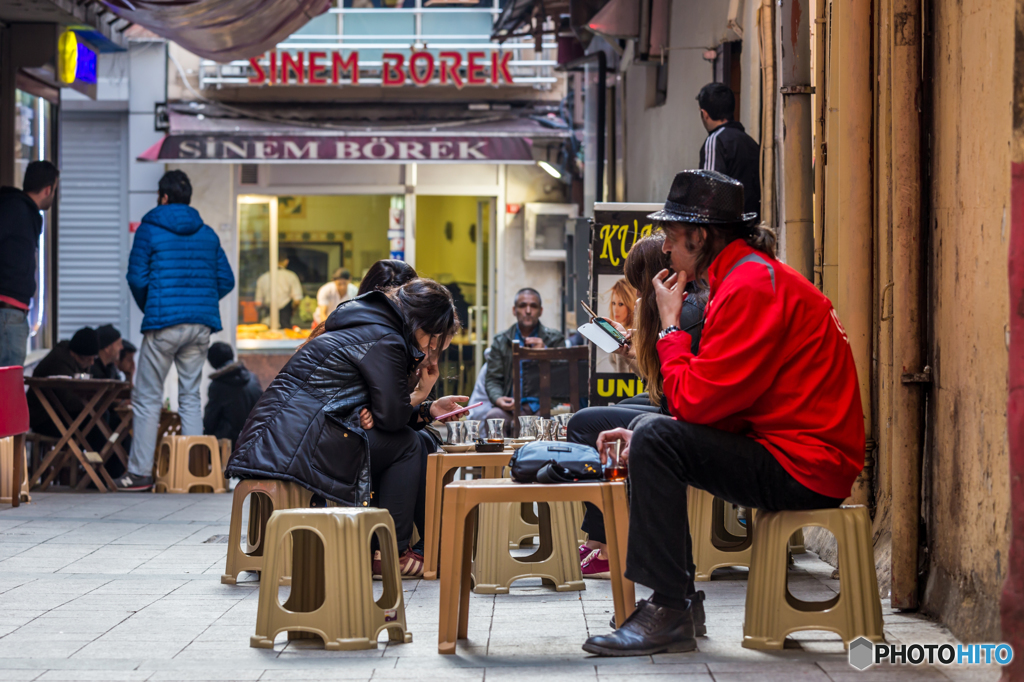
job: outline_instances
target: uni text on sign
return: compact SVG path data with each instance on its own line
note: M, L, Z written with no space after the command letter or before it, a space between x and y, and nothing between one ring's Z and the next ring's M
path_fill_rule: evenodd
M436 83L455 86L460 89L466 85L472 86L514 84L509 68L512 52L498 52L472 51L464 53L442 50L437 56L427 51L414 51L407 57L403 53L384 52L382 56L382 86L395 87L410 84L421 86ZM311 50L281 51L271 50L268 55L262 54L249 59L251 70L248 81L251 85L291 85L295 84L328 85L359 84L359 52L353 51L344 56L342 51L315 51Z

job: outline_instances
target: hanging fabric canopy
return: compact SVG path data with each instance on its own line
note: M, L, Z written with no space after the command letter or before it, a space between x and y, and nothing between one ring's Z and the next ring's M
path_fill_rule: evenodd
M104 4L117 15L180 45L187 50L201 57L221 62L248 58L263 53L330 8L331 0L103 0Z

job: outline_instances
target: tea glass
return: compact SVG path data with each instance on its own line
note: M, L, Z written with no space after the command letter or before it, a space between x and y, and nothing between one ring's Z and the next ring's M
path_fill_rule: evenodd
M447 422L446 425L448 434L447 441L449 445L458 445L466 443L466 426L464 422L458 421L454 421L452 422Z
M495 419L487 419L487 438L488 442L504 442L504 419L499 418Z
M614 441L606 442L603 447L604 461L604 480L609 481L622 481L627 479L628 471L627 460L621 456L621 449L622 441L616 440Z
M474 443L480 438L480 420L467 420L463 422L466 428L466 443Z

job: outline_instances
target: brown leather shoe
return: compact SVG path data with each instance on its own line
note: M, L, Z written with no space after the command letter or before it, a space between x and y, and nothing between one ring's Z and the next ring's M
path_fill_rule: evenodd
M657 605L641 599L633 613L620 628L610 634L590 637L582 647L584 651L601 656L639 656L663 653L679 653L693 651L697 648L694 629L692 606L683 611Z
M704 607L705 594L701 589L688 598L691 612L693 617L695 637L706 637L706 617ZM616 630L615 617L614 615L610 619L609 626L612 630Z

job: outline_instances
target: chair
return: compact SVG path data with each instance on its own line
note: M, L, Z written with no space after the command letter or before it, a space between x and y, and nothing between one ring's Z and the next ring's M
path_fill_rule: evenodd
M322 638L327 650L376 649L378 633L387 628L390 641L410 643L413 637L407 630L400 570L393 520L386 510L371 508L338 508L281 510L273 513L267 523L264 572L260 585L256 633L250 640L250 647L273 648L276 635L287 630L289 639ZM374 533L380 541L383 593L379 600L374 601L370 546ZM291 591L284 606L278 601L279 583L286 570L286 554L289 543L291 547Z
M234 489L225 572L220 579L222 584L236 584L238 575L243 571L262 572L266 549L266 527L272 512L288 509L309 508L313 493L298 484L274 479L247 479L239 482ZM245 550L241 548L242 511L244 502L251 494Z
M455 654L457 639L468 637L469 601L471 582L471 566L478 506L483 503L564 502L591 502L601 509L605 518L613 597L617 624L621 625L634 609L635 593L633 583L624 577L628 523L628 508L625 483L597 481L560 485L516 483L510 479L485 479L453 482L445 490L441 552L440 560L444 570L441 575L438 650L440 654Z
M729 566L749 567L751 541L753 533L749 530L742 536L732 533L726 521L727 513L726 502L701 489L689 487L687 491L687 502L693 558L695 569L694 580L698 582L709 581L714 570ZM752 526L748 520L748 530Z
M819 510L768 512L759 511L756 520L756 531L753 538L745 608L743 647L753 649L782 649L787 635L800 630L825 630L838 633L846 644L862 636L874 642L884 642L882 614L874 562L871 521L866 507L858 505ZM789 592L787 585L789 541L795 531L808 526L819 526L831 532L837 540L839 572L841 578L840 593L831 599L819 602L809 602L798 599Z
M155 461L154 492L181 493L188 493L197 488L201 492L223 493L227 491L221 460L221 445L214 436L167 436L159 442Z
M518 417L521 413L522 390L521 385L522 365L523 361L533 361L537 363L539 375L539 415L550 418L552 402L552 362L561 361L568 363L568 393L574 412L582 407L581 399L586 391L581 391L580 378L580 363L589 363L590 349L586 346L566 348L531 349L520 346L516 341L512 343L512 353L513 412L515 428L518 428ZM585 380L587 370L583 374Z
M9 474L0 477L9 482L8 490L12 507L19 507L21 500L21 482L24 478L25 466L25 434L29 429L29 417L24 382L23 366L0 367L0 438L12 437L12 454Z

